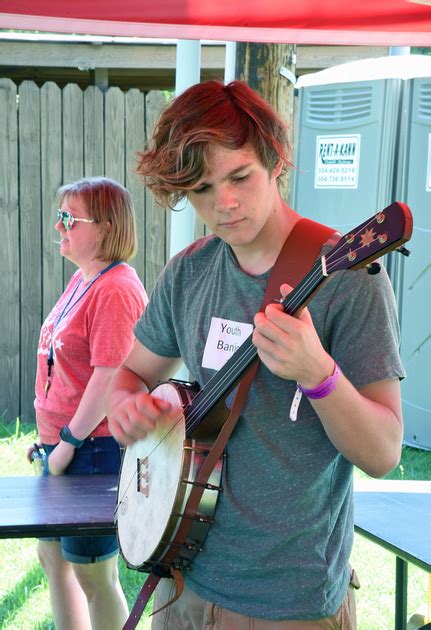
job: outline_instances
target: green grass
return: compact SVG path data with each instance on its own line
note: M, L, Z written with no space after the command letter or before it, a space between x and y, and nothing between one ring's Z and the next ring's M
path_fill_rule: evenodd
M0 629L5 630L54 630L50 609L47 582L37 560L35 539L0 540ZM358 574L362 587L357 593L358 630L391 630L394 626L395 556L356 534L351 562ZM35 440L35 432L32 427L20 425L19 421L13 426L4 424L0 418L0 476L31 475L33 471L25 458L26 449ZM404 447L400 465L387 476L392 479L430 479L431 465L431 452ZM428 578L427 573L409 565L408 616L425 607L427 602ZM120 557L120 580L131 608L145 578L145 574L128 570ZM150 619L146 615L138 625L139 630L150 630ZM362 472L356 471L357 476L364 476Z

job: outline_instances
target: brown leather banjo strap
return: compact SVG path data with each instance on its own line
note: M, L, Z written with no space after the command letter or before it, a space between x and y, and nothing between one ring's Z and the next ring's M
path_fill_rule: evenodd
M286 281L293 287L304 277L312 267L321 250L324 243L334 234L334 230L308 219L301 219L295 225L285 243L271 271L260 310L263 311L270 302L279 298L281 284ZM221 456L234 429L260 362L255 360L243 377L240 382L229 414L197 475L195 483L190 493L182 520L175 537L175 547L171 547L162 562L168 564L178 555L178 545L184 544L197 512L207 481ZM151 572L141 590L123 630L134 630L150 597L161 578ZM177 569L173 569L173 575L176 581L176 596L162 608L172 603L182 594L183 582L174 573L179 573Z
M139 621L144 610L152 594L161 578L160 576L150 573L147 578L139 593L132 610L122 630L134 630Z
M305 218L301 218L294 226L287 239L272 270L268 283L262 306L267 298L268 286L277 296L281 283L286 282L294 288L310 270L321 252L323 246L336 232L334 229L309 219ZM267 303L272 299L270 295Z

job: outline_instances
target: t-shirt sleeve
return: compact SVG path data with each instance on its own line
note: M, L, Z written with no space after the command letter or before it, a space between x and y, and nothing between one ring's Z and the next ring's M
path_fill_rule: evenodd
M172 358L177 358L181 355L177 340L175 323L172 317L172 292L175 285L173 277L173 272L172 261L170 261L162 272L151 295L150 300L145 310L136 325L134 330L136 337L143 345L156 354L160 356ZM181 287L176 287L176 290L181 291Z
M104 287L98 294L91 315L88 320L91 361L91 367L118 367L124 360L130 351L135 339L133 329L145 306L145 293L140 285L126 283L122 286L118 283L110 287Z
M397 307L391 283L383 266L379 274L370 275L363 269L352 272L343 272L334 277L333 293L328 311L326 325L330 346L328 350L335 361L339 364L347 378L358 388L377 381L394 378L405 378L405 371L399 354L400 334L397 313Z

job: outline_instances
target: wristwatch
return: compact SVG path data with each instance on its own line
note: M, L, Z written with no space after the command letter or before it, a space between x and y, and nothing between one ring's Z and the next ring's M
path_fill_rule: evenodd
M67 425L62 427L59 434L60 439L75 446L77 448L79 448L84 444L85 440L80 440L74 437L71 432L68 426Z

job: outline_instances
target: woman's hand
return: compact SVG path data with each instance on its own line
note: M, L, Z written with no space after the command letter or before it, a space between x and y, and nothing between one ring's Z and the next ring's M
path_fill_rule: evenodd
M42 444L36 442L29 447L28 446L26 453L26 457L27 461L31 464L33 464L33 453L41 450L42 448Z
M49 470L52 475L58 475L63 474L65 470L71 462L74 456L75 452L75 448L73 445L63 441L60 441L58 445L53 449L48 458L48 466Z

